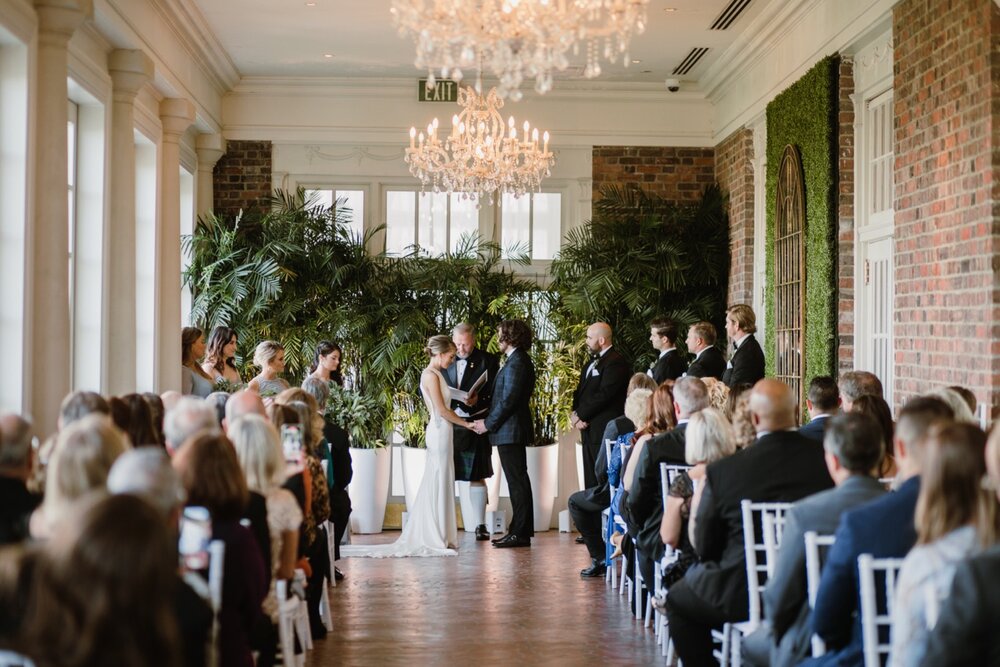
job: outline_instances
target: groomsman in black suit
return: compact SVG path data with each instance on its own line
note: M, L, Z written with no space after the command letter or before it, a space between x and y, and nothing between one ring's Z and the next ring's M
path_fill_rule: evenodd
M451 400L451 408L467 421L485 418L489 408L493 387L499 366L498 357L476 347L476 329L468 323L460 323L453 329L452 336L457 351L454 361L446 370L445 377L449 386L468 392L485 372L488 378L469 400L472 405L456 400ZM462 484L468 484L469 499L474 512L471 516L463 516L467 531L474 525L477 542L489 540L489 533L485 524L485 512L487 501L487 490L484 480L494 474L491 457L492 449L487 434L478 434L462 426L453 425L453 438L455 479Z
M687 369L687 363L680 351L676 349L676 342L678 333L676 325L672 320L665 318L656 318L650 324L650 341L652 345L659 353L658 358L646 373L659 385L666 380L675 380L684 374Z
M695 358L687 369L686 375L699 378L712 377L721 380L726 368L726 363L720 351L714 347L717 337L716 329L710 322L702 321L694 324L689 328L686 341L689 353L695 354Z
M734 349L722 378L723 382L731 388L738 384L754 384L764 377L765 371L764 353L754 335L756 331L756 317L751 307L745 304L737 304L727 309L726 324L726 331Z
M599 322L587 327L586 344L592 358L582 370L572 405L571 426L580 429L583 449L583 463L586 489L597 486L595 464L599 451L603 446L602 437L608 422L623 414L627 388L631 372L630 366L623 356L612 348L612 329L607 323Z
M493 389L488 416L473 423L477 433L489 433L489 443L498 447L501 464L509 486L513 515L507 535L493 542L494 546L501 548L528 547L534 532L531 486L526 463L526 447L533 439L533 423L529 405L535 385L535 373L533 363L528 352L532 343L532 335L529 327L522 320L505 320L498 327L498 342L500 351L506 355L506 361L497 374Z
M824 440L825 431L830 417L838 413L841 402L836 381L831 376L816 376L810 383L807 394L807 407L811 420L799 428L799 433L805 436L820 442Z

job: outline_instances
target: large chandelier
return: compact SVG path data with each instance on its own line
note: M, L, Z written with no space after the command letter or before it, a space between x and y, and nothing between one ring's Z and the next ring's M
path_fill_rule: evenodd
M436 192L444 191L476 196L478 202L484 196L493 204L496 193L512 194L516 197L539 190L542 179L550 175L554 157L548 147L550 137L547 131L540 136L538 128L532 128L526 120L519 134L512 115L505 124L499 111L504 104L496 89L491 89L485 97L466 85L458 90L458 102L462 109L460 113L453 116L450 134L443 138L439 134L439 123L436 117L423 132L410 128L410 144L405 153L405 161L409 164L411 173L420 180L425 188L430 187Z
M482 92L481 78L484 68L499 79L498 94L516 101L521 98L520 85L525 77L534 77L536 92L543 94L552 89L553 71L564 71L569 64L568 52L579 53L581 42L585 43L586 57L585 78L593 78L601 74L600 57L629 64L628 49L632 36L645 30L648 0L393 0L391 11L402 36L413 35L417 48L416 67L428 69L428 86L433 87L436 75L460 81L469 70L475 70L477 92Z

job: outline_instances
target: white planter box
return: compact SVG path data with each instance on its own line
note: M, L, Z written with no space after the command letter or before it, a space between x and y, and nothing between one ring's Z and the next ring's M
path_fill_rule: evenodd
M388 447L376 449L350 449L353 469L353 477L348 489L352 505L351 522L351 531L356 534L372 534L381 532L388 498L391 464L391 451Z
M534 532L544 532L550 529L553 508L558 486L558 442L543 446L526 448L528 476L531 482L533 508L534 512Z

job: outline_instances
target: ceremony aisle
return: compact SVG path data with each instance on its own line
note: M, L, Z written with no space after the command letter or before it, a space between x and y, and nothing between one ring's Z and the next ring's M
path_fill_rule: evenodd
M582 580L577 572L589 562L585 547L574 543L575 534L540 533L529 548L499 550L461 531L458 558L345 559L339 563L347 578L330 592L335 627L325 640L317 642L306 664L312 667L331 665L591 665L660 664L658 649L651 630L643 629L629 614L626 601L601 580ZM397 531L375 536L355 536L355 544L385 543L397 539Z

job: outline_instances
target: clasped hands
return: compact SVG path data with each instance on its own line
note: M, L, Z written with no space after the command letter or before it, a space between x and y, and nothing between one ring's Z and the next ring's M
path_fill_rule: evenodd
M571 413L570 421L571 426L580 430L584 430L589 427L589 423L581 420L575 411Z
M472 430L478 434L483 434L487 433L488 429L485 425L484 420L480 419L470 423L469 422L467 427Z

